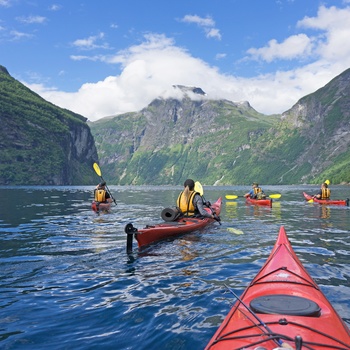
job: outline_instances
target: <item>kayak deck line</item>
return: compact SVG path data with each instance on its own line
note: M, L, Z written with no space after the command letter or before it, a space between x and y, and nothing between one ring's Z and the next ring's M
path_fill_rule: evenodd
M295 348L289 348L295 350L300 350L303 348L296 344L303 344L308 349L315 349L311 346L319 346L325 349L329 349L348 350L350 346L331 335L321 332L314 328L306 326L300 323L289 321L286 319L281 319L277 322L257 323L253 325L241 328L224 334L213 342L212 345L214 345L224 341L240 340L241 339L264 338L258 340L255 342L249 342L249 346L254 346L262 344L268 341L283 340L291 342L295 344ZM334 345L329 345L323 347L323 343L315 343L317 342L308 343L304 342L303 339L297 336L293 338L285 334L269 332L262 328L265 326L273 326L277 324L286 326L291 325L297 327L304 328L321 336L328 338L333 341L337 342L342 346ZM254 331L258 326L261 332L262 333L251 333L240 336L233 336L237 333L250 330ZM233 349L237 349L238 350L243 348L240 347L236 348L230 348ZM288 348L288 346L283 345L283 348ZM246 314L245 314L246 317L252 317ZM266 349L265 347L260 349ZM278 347L273 349L279 349Z

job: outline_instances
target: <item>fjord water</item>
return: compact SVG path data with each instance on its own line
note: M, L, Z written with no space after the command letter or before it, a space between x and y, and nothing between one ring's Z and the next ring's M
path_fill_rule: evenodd
M2 202L0 209L0 349L203 349L235 301L235 297L227 291L225 284L240 295L267 258L277 237L280 226L283 225L297 255L345 322L350 326L350 237L349 233L350 211L348 207L328 206L306 203L301 195L303 191L315 194L317 186L264 186L265 193L282 193L281 199L274 200L272 208L246 205L243 198L232 201L225 201L225 194L244 194L248 187L204 187L206 199L212 201L223 196L222 225L216 223L200 232L196 232L174 239L162 241L139 250L135 241L132 254L126 255L125 225L131 221L138 228L161 221L161 210L174 204L181 187L109 187L118 203L110 214L97 216L90 208L93 187L1 187ZM332 186L332 199L350 197L350 186Z

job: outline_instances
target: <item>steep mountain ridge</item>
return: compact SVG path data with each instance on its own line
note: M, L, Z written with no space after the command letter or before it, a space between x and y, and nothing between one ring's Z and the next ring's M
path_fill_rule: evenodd
M350 93L350 68L322 88L298 101L292 108L280 115L266 116L253 109L248 102L237 103L226 100L213 100L199 87L175 86L178 98L157 98L141 111L104 118L89 124L83 116L55 106L42 98L11 77L5 67L0 66L0 150L1 154L0 169L0 185L78 185L95 183L96 177L92 169L92 163L99 160L105 179L112 184L166 184L179 185L189 176L209 185L248 184L254 180L264 184L283 184L316 183L329 179L334 183L350 183Z
M90 184L96 181L91 170L93 162L98 160L97 152L91 132L86 122L87 119L75 113L58 107L46 101L9 75L5 67L0 66L0 150L1 154L0 169L0 185L71 185Z
M191 93L198 91L200 96L194 100L186 93L180 99L156 99L140 112L125 114L103 119L89 124L95 139L102 165L106 168L106 175L110 182L121 184L180 184L184 178L191 176L199 179L207 184L246 184L256 180L266 184L318 183L329 177L333 183L350 182L349 153L350 134L349 113L350 70L347 70L322 88L298 101L292 108L281 115L269 116L258 113L247 103L236 103L225 100L211 100L201 88L176 87Z
M191 176L204 179L216 184L220 178L229 178L229 170L235 159L235 153L250 148L250 142L255 139L277 121L276 117L263 115L254 110L248 103L237 104L230 101L222 100L199 99L193 100L185 95L181 100L175 99L156 99L148 106L139 112L123 114L89 124L93 133L102 164L106 170L106 174L113 183L124 184L179 184L184 177Z
M330 177L337 183L350 181L349 173L350 171L350 101L350 69L348 69L317 91L300 99L291 109L283 113L281 118L284 122L289 123L296 129L301 136L307 139L308 146L298 160L298 163L310 163L310 175L319 182L326 178ZM300 179L304 181L310 179L307 177Z

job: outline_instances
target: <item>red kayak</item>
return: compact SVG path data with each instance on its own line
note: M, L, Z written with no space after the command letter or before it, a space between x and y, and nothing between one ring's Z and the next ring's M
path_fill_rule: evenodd
M325 200L314 198L312 196L304 192L302 193L307 201L312 200L316 203L330 205L338 205L349 206L349 198L345 199L347 200L333 199L335 200L327 199L323 199Z
M347 326L337 313L318 286L305 269L293 250L283 227L281 226L277 240L268 259L240 298L236 296L238 300L206 347L205 350L261 349L270 350L288 347L296 350L305 349L321 350L330 349L350 349L350 332Z
M142 229L137 229L130 223L125 226L125 231L128 235L127 251L131 251L132 237L133 234L138 243L138 246L141 247L152 243L158 241L174 236L178 235L192 232L203 228L216 221L211 218L205 218L183 217L171 222L165 222L153 225L148 225ZM222 198L220 197L216 202L211 205L212 210L218 215L221 213ZM211 213L211 210L208 208L204 208L209 212ZM131 237L131 241L130 243L129 237Z
M93 211L97 213L104 212L104 213L109 212L111 207L111 203L107 202L108 203L102 203L93 201L91 207Z
M257 205L266 206L272 207L272 199L268 198L264 199L255 199L248 197L246 197L246 203L249 204Z

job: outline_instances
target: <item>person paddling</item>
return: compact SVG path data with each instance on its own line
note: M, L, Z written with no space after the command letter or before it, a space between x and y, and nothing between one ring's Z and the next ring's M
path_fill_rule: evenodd
M202 197L199 193L194 190L195 184L194 180L188 178L184 183L184 189L179 195L177 201L177 206L180 210L184 216L190 217L199 216L211 218L220 221L220 218L214 213L210 213L205 210L205 203Z
M265 193L264 192L257 182L253 182L252 187L252 189L247 193L243 196L247 198L248 197L254 199L265 199L266 197Z
M111 203L112 201L112 199L110 195L106 189L106 182L102 181L104 182L99 183L94 190L94 198L95 202L100 203Z
M329 188L328 189L328 184L325 182L321 184L321 187L318 193L313 196L313 198L322 199L322 200L326 199L330 199L330 196L331 192Z

